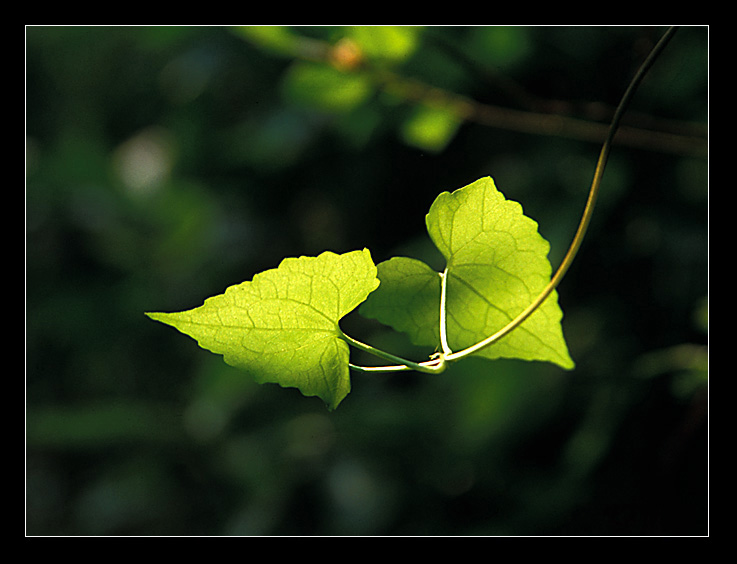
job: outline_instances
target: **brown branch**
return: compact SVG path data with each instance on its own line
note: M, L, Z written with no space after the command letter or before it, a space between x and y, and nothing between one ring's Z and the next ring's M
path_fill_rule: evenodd
M446 110L461 120L501 129L539 135L560 137L600 144L605 140L609 128L608 121L612 113L601 104L586 104L587 108L601 114L602 122L587 120L569 116L556 111L546 112L519 110L480 103L471 99L386 70L371 67L370 62L365 59L359 46L347 38L332 44L319 40L291 35L288 42L280 45L281 52L302 59L325 63L343 72L367 72L379 86L395 95L412 102ZM708 133L705 126L693 124L681 124L675 129L668 124L669 131L649 129L627 125L620 127L615 140L616 145L685 156L704 157L708 155ZM535 99L537 107L561 108L572 106L564 102ZM655 119L640 115L642 119L655 123Z
M461 120L475 122L483 125L507 130L540 135L562 137L601 144L607 136L609 125L553 113L547 113L518 110L479 103L469 98L434 87L413 79L408 79L392 73L374 71L385 90L411 101L432 107L445 109ZM689 128L695 131L691 134L684 134L646 129L630 126L621 126L616 137L616 144L635 148L688 156L705 157L708 153L708 144L705 130L698 132L697 127L689 124Z

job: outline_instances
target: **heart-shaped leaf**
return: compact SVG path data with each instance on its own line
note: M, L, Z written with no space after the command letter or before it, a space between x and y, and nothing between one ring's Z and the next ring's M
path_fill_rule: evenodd
M223 355L228 364L245 370L259 383L269 382L299 389L304 395L320 397L333 410L350 391L349 350L338 324L341 318L357 307L378 286L377 271L368 249L340 255L328 251L316 257L286 258L277 268L257 274L252 280L227 288L224 294L208 298L199 308L177 313L147 313L150 318L172 326L181 332L194 338L200 346L214 353Z
M487 176L452 193L444 192L435 199L426 218L427 232L446 260L447 269L446 310L448 344L453 351L463 350L485 339L506 325L530 304L550 281L552 269L547 257L550 245L538 232L536 222L523 214L520 204L506 199ZM441 275L420 261L399 256L377 265L381 287L361 306L361 313L407 333L417 345L439 346ZM533 314L507 336L473 354L489 358L513 358L554 362L567 370L574 367L561 328L562 311L558 305L557 293L553 292Z

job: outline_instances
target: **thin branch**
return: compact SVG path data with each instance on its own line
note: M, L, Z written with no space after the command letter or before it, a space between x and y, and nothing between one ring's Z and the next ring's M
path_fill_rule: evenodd
M552 113L518 110L480 103L469 98L387 70L375 68L364 58L359 46L347 39L339 41L335 44L294 34L288 37L288 41L278 45L278 53L295 58L328 64L344 72L364 72L380 87L406 100L431 107L440 107L451 113L460 120L469 121L496 128L532 134L560 137L596 143L601 143L607 138L608 124ZM635 148L689 156L703 157L708 154L708 143L705 132L684 134L644 129L631 126L622 126L617 137L617 144ZM547 105L554 107L560 106L553 102ZM257 45L262 46L258 41L254 41Z

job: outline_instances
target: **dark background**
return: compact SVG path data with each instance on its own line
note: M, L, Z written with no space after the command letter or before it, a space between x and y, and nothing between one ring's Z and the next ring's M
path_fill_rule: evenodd
M143 312L186 310L290 256L369 248L376 263L402 253L437 264L423 218L435 196L490 174L506 197L520 202L552 245L550 260L556 268L577 227L601 143L578 133L534 131L427 112L432 86L486 105L604 123L663 27L428 27L402 31L312 27L247 31L224 27L26 27L26 375L26 535L708 535L707 322L708 264L708 164L706 152L708 28L684 26L676 35L638 92L626 121L638 131L615 146L589 233L579 256L559 289L564 331L577 368L569 373L541 362L465 360L441 375L352 375L353 391L334 413L293 389L256 385L178 332L145 318ZM420 360L427 355L376 324L351 313L343 328L359 339ZM337 72L319 50L347 36L360 44L371 68ZM640 131L651 127L676 136L649 142ZM396 77L417 81L412 91L400 87ZM317 46L318 60L305 61L306 48Z

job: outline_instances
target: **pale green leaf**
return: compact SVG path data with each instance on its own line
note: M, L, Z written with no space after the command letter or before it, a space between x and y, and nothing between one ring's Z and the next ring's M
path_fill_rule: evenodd
M298 52L300 40L299 36L295 34L286 26L235 26L231 29L238 35L260 47L283 55L292 56Z
M408 334L415 344L434 346L439 343L440 275L423 262L412 258L404 257L394 257L377 265L380 288L361 307L359 311L362 315L376 319L390 325L396 330Z
M431 238L447 261L447 332L449 345L453 351L459 351L480 342L506 325L534 300L550 280L552 269L547 257L550 245L538 232L536 222L525 216L519 203L508 200L497 190L492 179L486 177L452 193L444 192L437 197L425 220ZM392 259L378 266L381 286L362 307L361 312L408 334L416 344L437 346L439 342L439 307L432 307L440 300L440 277L424 264L410 259ZM567 370L573 366L561 328L562 313L557 300L557 293L553 292L537 311L510 334L474 354L488 358L513 358L554 362ZM402 293L413 295L415 300L406 306L396 297Z
M313 108L333 113L349 112L363 103L373 92L373 88L369 79L366 75L354 73L345 73L331 66L308 62L300 62L293 64L283 78L282 91L289 102L299 106Z
M258 382L298 388L305 396L319 396L333 410L350 391L349 352L339 327L339 320L358 306L378 286L377 271L368 249L341 254L326 252L316 257L286 258L277 268L257 274L252 280L227 288L224 294L208 298L202 306L189 311L174 313L148 313L149 317L172 326L195 339L200 346L223 357L228 364L245 370Z
M407 121L403 123L401 128L403 140L410 145L433 152L440 152L445 148L454 136L461 123L460 119L447 109L439 108L417 107Z
M411 56L419 44L419 36L420 28L413 26L352 26L347 30L349 35L356 43L364 54L374 62L378 59L399 62Z

